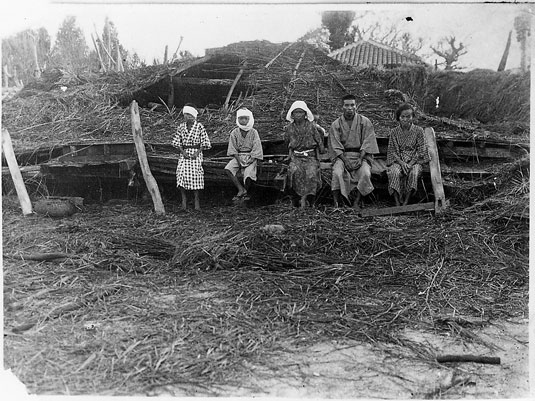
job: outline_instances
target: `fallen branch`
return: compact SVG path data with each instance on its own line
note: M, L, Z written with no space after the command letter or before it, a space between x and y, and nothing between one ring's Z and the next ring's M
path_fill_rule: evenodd
M5 258L27 260L42 261L49 261L61 259L71 258L75 256L63 253L28 253L26 254L13 254L3 255Z
M437 356L436 360L440 363L455 362L471 362L487 364L500 364L501 361L499 357L490 357L471 355L445 355L441 356Z

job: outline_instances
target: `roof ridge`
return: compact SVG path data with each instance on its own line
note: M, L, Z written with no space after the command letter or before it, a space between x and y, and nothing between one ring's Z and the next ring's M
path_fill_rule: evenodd
M358 45L366 43L389 51L395 52L403 56L410 58L417 59L422 61L421 57L413 53L407 52L382 43L376 41L371 39L362 39L355 42L349 44L341 48L335 50L327 54L332 57L358 46Z

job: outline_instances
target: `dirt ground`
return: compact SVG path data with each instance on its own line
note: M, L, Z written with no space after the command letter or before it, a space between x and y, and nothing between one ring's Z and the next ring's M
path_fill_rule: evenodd
M400 344L386 344L374 341L360 342L344 338L319 341L305 335L281 339L259 360L243 359L243 368L230 384L209 385L189 382L147 386L138 393L121 391L116 385L133 373L119 372L119 346L128 348L123 353L138 353L140 364L146 352L163 355L166 338L163 332L151 344L161 344L161 350L133 348L128 345L148 341L155 331L150 322L138 328L140 317L147 316L143 309L150 304L152 315L161 316L162 327L170 327L181 311L178 307L183 300L197 301L206 306L207 314L218 308L225 311L228 293L221 281L189 282L185 280L169 283L169 277L152 272L144 276L101 269L82 261L68 260L60 264L23 261L8 259L3 266L4 297L3 353L4 369L0 375L3 392L9 394L9 399L21 399L26 394L101 395L183 397L188 396L317 398L464 399L528 398L530 394L529 381L529 333L527 313L520 312L510 320L492 321L482 328L471 328L472 342L447 332L439 332L420 326L408 326L400 336ZM64 230L66 222L39 217L30 219L35 229L30 234L21 227L21 219L5 212L3 223L4 235L11 234L12 238L3 242L10 247L20 244L32 244L33 250L43 246L43 238L51 242L45 244L48 249L59 244L81 247L87 245ZM53 298L63 290L70 295L83 293L91 285L105 287L110 281L121 288L121 292L87 303L48 320L40 318L33 326L21 329L21 324L49 310L48 316L69 298ZM464 355L498 356L501 363L496 365L473 363L436 363L436 355ZM79 215L80 229L86 228L84 215ZM104 365L111 359L116 360L115 370L112 362L111 371ZM27 390L20 381L21 376L30 386ZM410 341L411 347L404 346L403 337ZM107 211L119 215L119 208ZM524 299L528 294L517 294ZM421 343L422 353L417 352Z
M218 396L231 397L351 398L422 399L444 398L460 399L529 398L528 325L527 318L514 321L498 322L475 333L489 343L485 346L464 343L458 339L410 330L405 333L408 338L434 347L438 354L462 354L496 356L501 360L501 365L489 365L473 363L452 363L442 364L425 362L408 353L403 357L403 350L395 347L378 344L373 345L351 341L333 341L300 346L290 346L271 360L269 366L250 365L250 374L243 378L243 387L223 387L215 389ZM192 396L192 389L181 386L166 386L154 390L148 395L169 396ZM196 396L209 395L195 388Z

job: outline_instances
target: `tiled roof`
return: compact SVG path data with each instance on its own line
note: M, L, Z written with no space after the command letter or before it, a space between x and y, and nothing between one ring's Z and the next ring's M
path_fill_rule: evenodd
M422 64L423 62L418 56L398 50L382 44L369 40L362 40L345 46L330 53L329 56L345 64L355 66L394 66L404 64Z

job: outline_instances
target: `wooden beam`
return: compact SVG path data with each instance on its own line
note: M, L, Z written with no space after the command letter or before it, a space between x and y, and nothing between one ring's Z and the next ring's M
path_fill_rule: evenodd
M152 174L150 169L142 136L142 130L140 120L139 109L136 101L134 100L131 105L131 119L133 136L141 168L145 182L153 200L155 212L158 214L166 214L157 183Z
M245 62L238 73L233 82L230 88L228 93L223 107L225 110L228 109L229 103L233 92L247 65L247 62Z
M219 79L207 78L185 77L172 77L173 83L178 85L182 84L197 85L207 85L212 86L216 85L227 86L232 86L235 80L231 79Z
M426 202L428 203L409 204L411 205L382 208L361 209L360 213L362 217L366 217L398 214L419 211L435 211L435 202Z
M296 65L293 72L293 79L295 79L297 72L306 52L306 47L301 54L297 64Z
M212 56L206 56L196 60L179 67L173 70L172 71L169 75L174 77L175 76L180 73L185 71L193 67L206 62L212 59L214 57Z
M441 173L441 171L435 135L434 129L429 127L424 130L424 134L427 144L428 151L430 158L429 166L435 201L435 212L438 214L443 212L447 205L446 202Z
M32 214L32 205L25 186L16 158L12 145L12 142L9 133L7 129L2 129L2 147L11 175L24 216Z
M265 65L264 68L269 68L274 61L283 53L296 42L293 42L289 44L280 52Z

